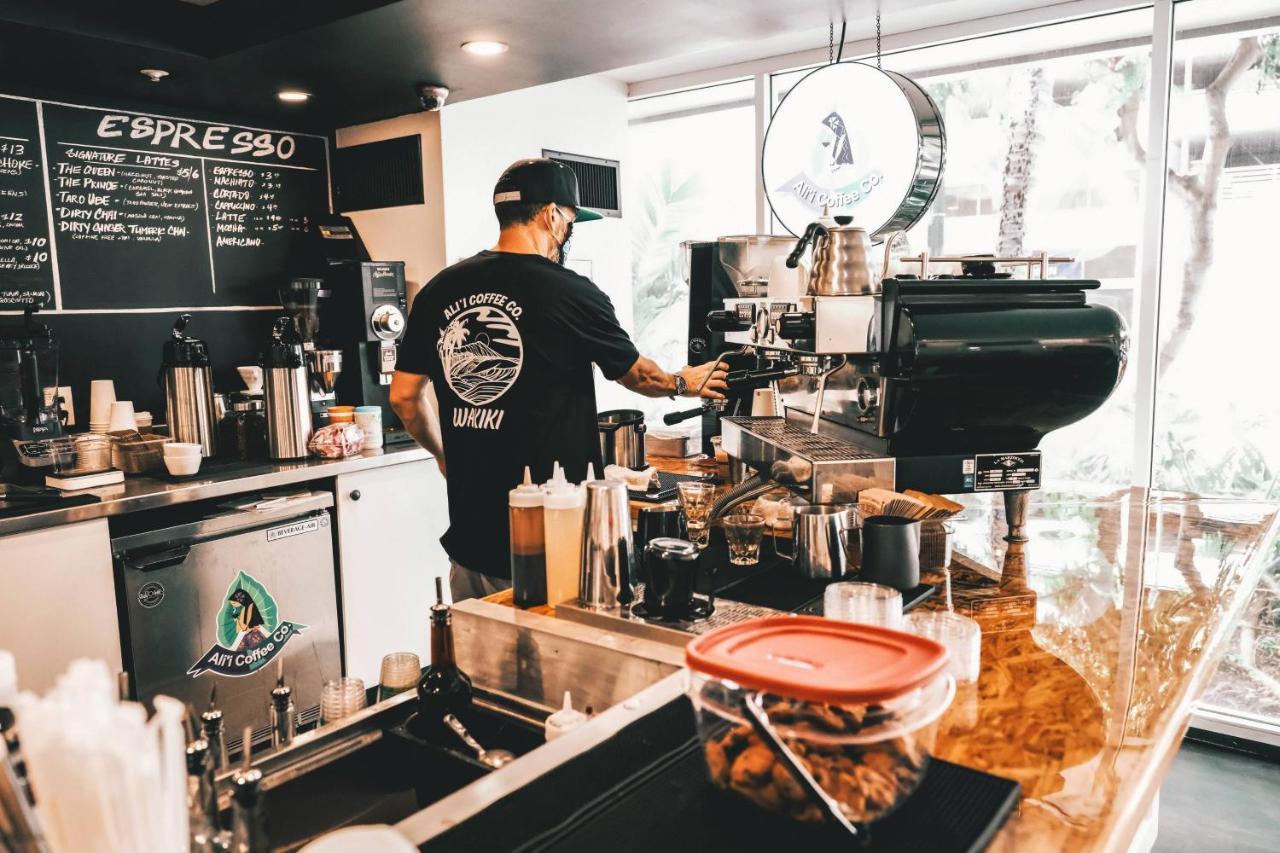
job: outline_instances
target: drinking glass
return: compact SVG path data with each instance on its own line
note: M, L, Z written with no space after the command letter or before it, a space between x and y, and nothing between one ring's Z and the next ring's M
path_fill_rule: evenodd
M384 656L381 662L378 702L384 701L402 692L415 688L421 673L420 659L415 652L394 652Z
M824 614L827 618L900 629L903 622L903 603L901 593L890 587L878 584L862 582L841 582L828 585L825 589L823 599Z
M689 540L700 549L705 549L709 543L709 532L708 521L715 497L716 486L709 483L693 481L684 481L677 484L681 504L686 517Z
M977 622L971 618L949 611L924 611L910 613L905 620L907 630L938 642L950 651L950 671L959 683L977 681L980 671L981 631Z
M360 678L346 677L327 681L322 685L321 702L321 724L328 724L350 715L366 707L366 695L364 683Z
M724 528L730 556L730 563L734 565L753 565L758 562L764 527L764 520L762 516L748 513L741 513L724 518Z

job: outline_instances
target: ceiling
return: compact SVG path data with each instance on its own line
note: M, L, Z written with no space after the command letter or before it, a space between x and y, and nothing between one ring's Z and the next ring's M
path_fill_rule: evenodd
M742 43L775 41L790 34L809 41L824 30L836 0L627 0L126 0L0 0L0 91L90 99L269 121L291 127L329 129L418 110L414 83L441 82L452 90L451 102L631 66L642 66ZM510 43L510 52L497 57L475 57L459 50L461 42L491 38ZM273 95L281 87L300 87L315 94L303 107L280 104ZM164 68L171 76L154 84L138 73L140 68ZM870 12L873 0L841 0L855 14ZM899 0L899 5L924 6L938 0Z

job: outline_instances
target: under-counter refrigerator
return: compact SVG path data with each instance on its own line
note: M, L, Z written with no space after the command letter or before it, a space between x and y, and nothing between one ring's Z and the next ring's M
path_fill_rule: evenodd
M318 718L322 683L341 676L338 611L330 509L334 500L329 492L316 492L220 508L206 515L112 538L112 547L122 605L125 665L139 700L147 703L161 693L188 703L197 712L205 710L216 683L218 707L223 710L227 743L233 752L239 748L244 726L253 726L255 744L270 740L269 695L281 664L303 724Z

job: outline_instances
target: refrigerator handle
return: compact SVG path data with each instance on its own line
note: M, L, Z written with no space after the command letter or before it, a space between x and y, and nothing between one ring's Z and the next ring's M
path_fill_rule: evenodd
M152 571L180 564L185 561L191 549L191 545L187 544L166 550L138 555L125 555L123 559L124 568L145 572Z

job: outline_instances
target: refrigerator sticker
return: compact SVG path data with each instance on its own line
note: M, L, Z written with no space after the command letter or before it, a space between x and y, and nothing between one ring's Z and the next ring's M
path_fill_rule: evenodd
M165 592L163 585L154 581L143 584L139 589L137 595L138 602L144 609L152 609L158 606L164 600Z
M320 528L318 518L312 518L306 520L268 529L265 534L268 542L316 531Z
M209 671L225 676L238 677L250 675L268 664L284 647L293 636L301 634L308 626L280 619L276 602L263 584L242 570L228 588L224 603L218 614L216 628L217 641L187 672L193 678Z

